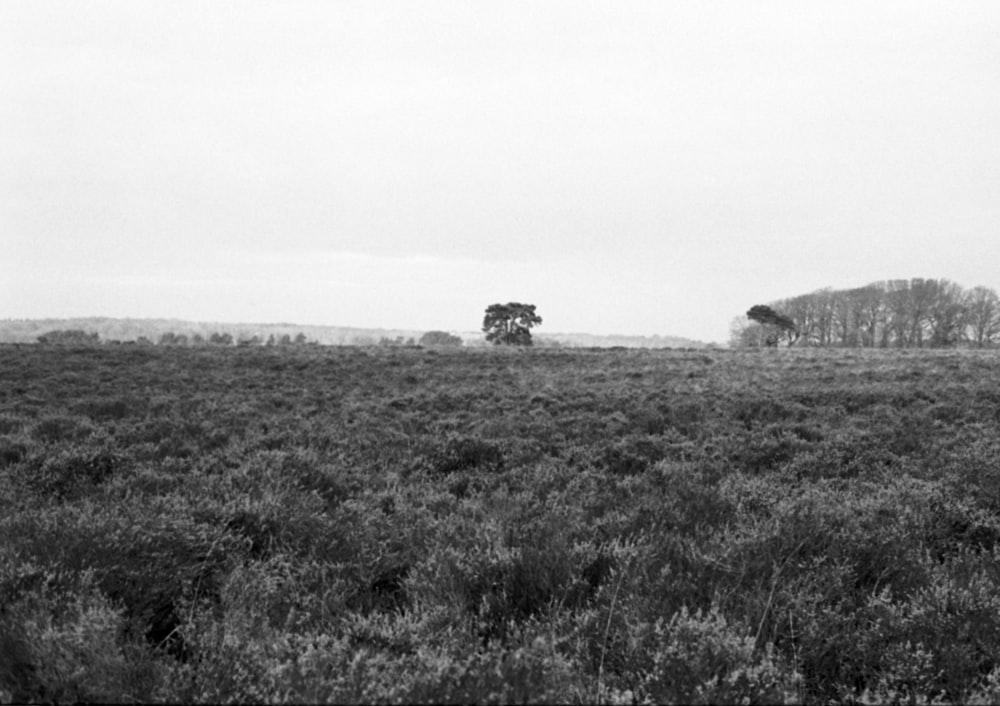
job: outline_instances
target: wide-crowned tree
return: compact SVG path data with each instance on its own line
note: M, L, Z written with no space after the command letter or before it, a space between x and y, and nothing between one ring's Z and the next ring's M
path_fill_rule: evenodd
M535 313L536 305L511 302L505 304L494 304L486 308L482 329L486 336L486 340L496 345L533 345L530 330L533 326L542 324L542 318Z
M767 332L766 341L767 346L775 346L783 338L787 338L789 347L798 339L798 329L792 319L775 311L770 307L765 305L756 305L746 312L747 318L762 325Z

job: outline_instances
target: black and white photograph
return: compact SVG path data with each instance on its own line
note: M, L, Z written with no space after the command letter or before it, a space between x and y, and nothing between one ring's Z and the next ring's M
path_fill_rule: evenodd
M508 704L999 703L1000 686L1000 1L983 0L0 0L0 703Z

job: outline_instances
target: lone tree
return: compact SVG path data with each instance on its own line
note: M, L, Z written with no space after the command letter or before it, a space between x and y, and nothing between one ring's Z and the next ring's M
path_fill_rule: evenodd
M789 347L798 339L799 332L797 327L792 319L775 311L766 305L755 305L748 310L746 314L747 318L762 325L767 333L765 340L767 346L775 348L782 337L787 337Z
M496 345L521 345L528 346L533 345L530 330L531 326L542 324L542 318L535 313L535 305L511 302L506 304L493 304L486 309L482 329L486 334L486 340Z

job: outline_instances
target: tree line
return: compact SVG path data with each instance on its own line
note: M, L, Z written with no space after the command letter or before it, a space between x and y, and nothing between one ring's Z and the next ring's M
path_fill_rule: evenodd
M184 347L195 346L280 347L318 345L317 341L311 341L301 332L294 336L283 334L278 336L271 334L265 339L258 335L247 337L234 337L231 333L215 332L208 335L165 332L155 341L146 336L140 336L133 341L125 341L124 344ZM373 337L356 337L353 345L387 347L442 346L459 347L463 345L462 338L443 331L427 331L419 340L399 336L395 338L383 337L377 340ZM45 345L77 346L122 345L122 341L113 339L103 340L97 332L88 332L81 329L62 329L47 332L37 337L36 342Z
M287 334L279 336L271 335L265 340L256 335L248 338L235 338L229 333L216 332L206 336L196 332L190 336L183 333L166 332L162 334L156 342L145 336L140 336L134 341L125 341L124 344L172 346L238 346L242 347L257 346L302 346L316 343L308 340L304 333L300 333L293 337ZM37 337L37 343L45 345L81 346L108 345L123 345L122 341L113 339L102 340L99 334L78 329L50 331Z
M752 307L744 317L735 319L731 328L731 345L735 347L775 346L780 344L802 346L889 348L952 347L962 345L989 347L1000 341L1000 298L992 288L981 286L968 289L946 279L913 278L909 280L887 280L852 289L836 290L829 288Z
M514 346L532 346L534 342L531 333L532 327L542 324L542 318L537 314L535 305L517 302L491 304L485 311L482 327L486 344ZM205 335L198 333L191 334L166 331L155 340L142 334L125 344L173 347L204 346L219 346L256 347L319 345L317 341L309 341L301 331L294 338L288 334L270 335L265 339L259 334L234 336L226 332L216 332ZM465 344L461 337L444 331L433 330L425 333L417 340L413 337L397 336L393 338L383 336L377 340L371 336L355 336L353 345L389 347L460 347ZM99 333L76 328L47 331L34 339L40 344L70 346L122 345L122 340L102 339Z

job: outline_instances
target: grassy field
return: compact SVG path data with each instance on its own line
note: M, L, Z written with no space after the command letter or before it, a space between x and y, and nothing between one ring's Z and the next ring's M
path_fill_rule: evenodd
M311 349L226 349L0 347L0 701L337 702L793 702L925 700L994 703L1000 694L1000 354L979 351L754 350L750 351Z

